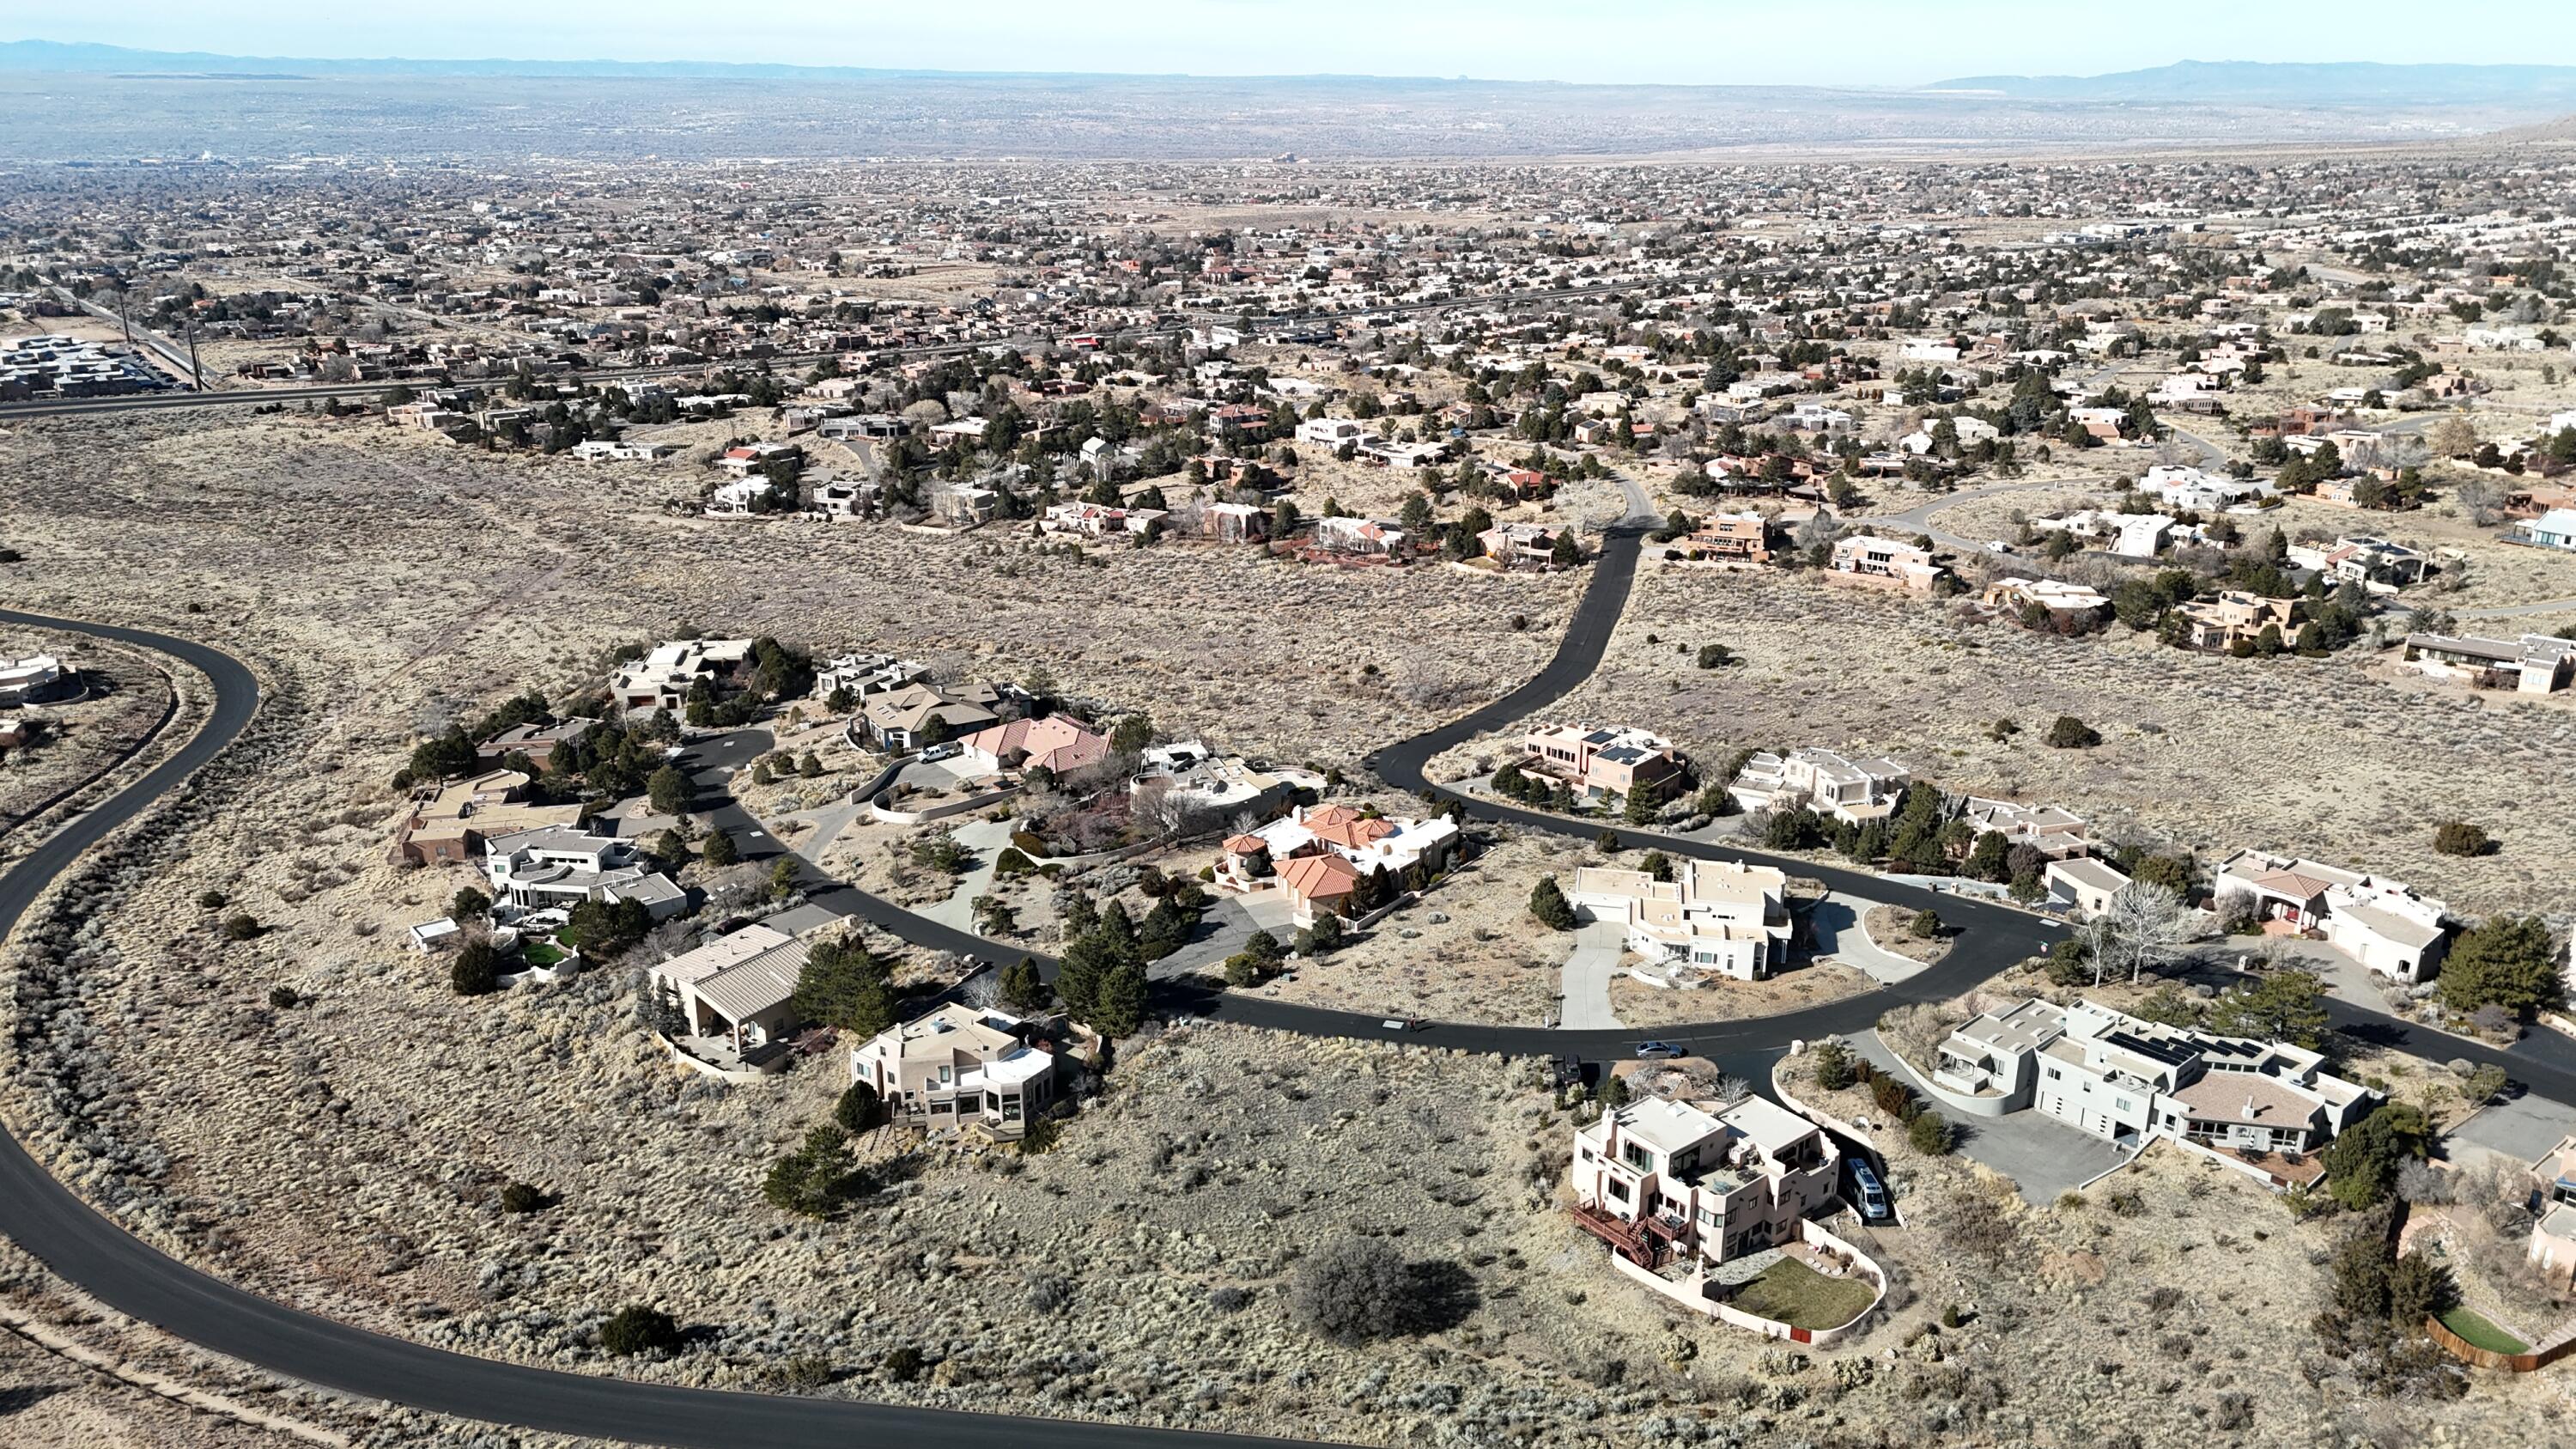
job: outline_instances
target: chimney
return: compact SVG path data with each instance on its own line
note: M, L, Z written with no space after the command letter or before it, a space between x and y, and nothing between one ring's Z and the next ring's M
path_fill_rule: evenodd
M2258 1119L2259 1114L2254 1097L2250 1093L2242 1110L2243 1118L2250 1122Z

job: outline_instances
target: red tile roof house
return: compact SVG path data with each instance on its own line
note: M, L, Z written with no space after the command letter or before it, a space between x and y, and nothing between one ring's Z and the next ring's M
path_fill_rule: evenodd
M1361 874L1383 869L1398 880L1399 887L1412 887L1447 868L1461 840L1456 823L1443 816L1422 820L1367 816L1347 805L1301 807L1253 832L1228 838L1215 869L1218 887L1248 892L1276 887L1287 892L1295 925L1310 925L1322 914L1353 915Z
M1065 715L1051 715L1042 719L1009 721L983 730L965 739L962 752L967 759L990 770L1042 768L1061 776L1106 759L1110 752L1108 738L1092 732Z

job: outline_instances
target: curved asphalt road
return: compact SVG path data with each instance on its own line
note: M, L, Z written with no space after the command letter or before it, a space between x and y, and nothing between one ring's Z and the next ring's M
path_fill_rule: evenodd
M191 1268L133 1237L54 1179L12 1138L0 1133L0 1229L66 1280L118 1311L220 1354L320 1387L445 1415L587 1438L716 1449L839 1449L884 1443L938 1449L1012 1449L1038 1442L1075 1449L1284 1449L1305 1442L889 1406L862 1402L699 1390L546 1370L453 1353L358 1329L266 1299ZM204 671L215 685L211 718L175 754L101 806L75 819L0 876L0 938L13 928L47 885L89 848L186 780L234 739L258 709L258 682L237 659L207 646L148 632L0 609L0 623L106 639L167 654Z

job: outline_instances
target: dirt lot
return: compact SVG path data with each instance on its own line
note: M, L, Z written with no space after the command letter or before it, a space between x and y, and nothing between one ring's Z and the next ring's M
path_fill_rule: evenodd
M1780 1014L1864 994L1877 988L1865 973L1837 962L1801 961L1767 979L1749 982L1718 978L1697 989L1662 989L1621 973L1611 978L1610 997L1614 1011L1624 1025L1634 1027L1740 1020Z

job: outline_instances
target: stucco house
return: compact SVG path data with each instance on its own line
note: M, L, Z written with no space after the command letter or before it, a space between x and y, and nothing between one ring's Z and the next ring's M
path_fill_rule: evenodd
M2260 917L2289 931L2322 939L2365 967L2409 984L2434 976L2452 935L2445 904L2396 881L2304 859L2242 849L2224 860L2215 877L2214 899L2241 893L2252 898Z
M1794 930L1785 903L1786 874L1773 867L1684 859L1675 864L1671 881L1656 881L1648 872L1587 866L1576 869L1567 900L1590 919L1621 924L1625 948L1655 962L1671 963L1740 980L1762 979L1786 962Z

